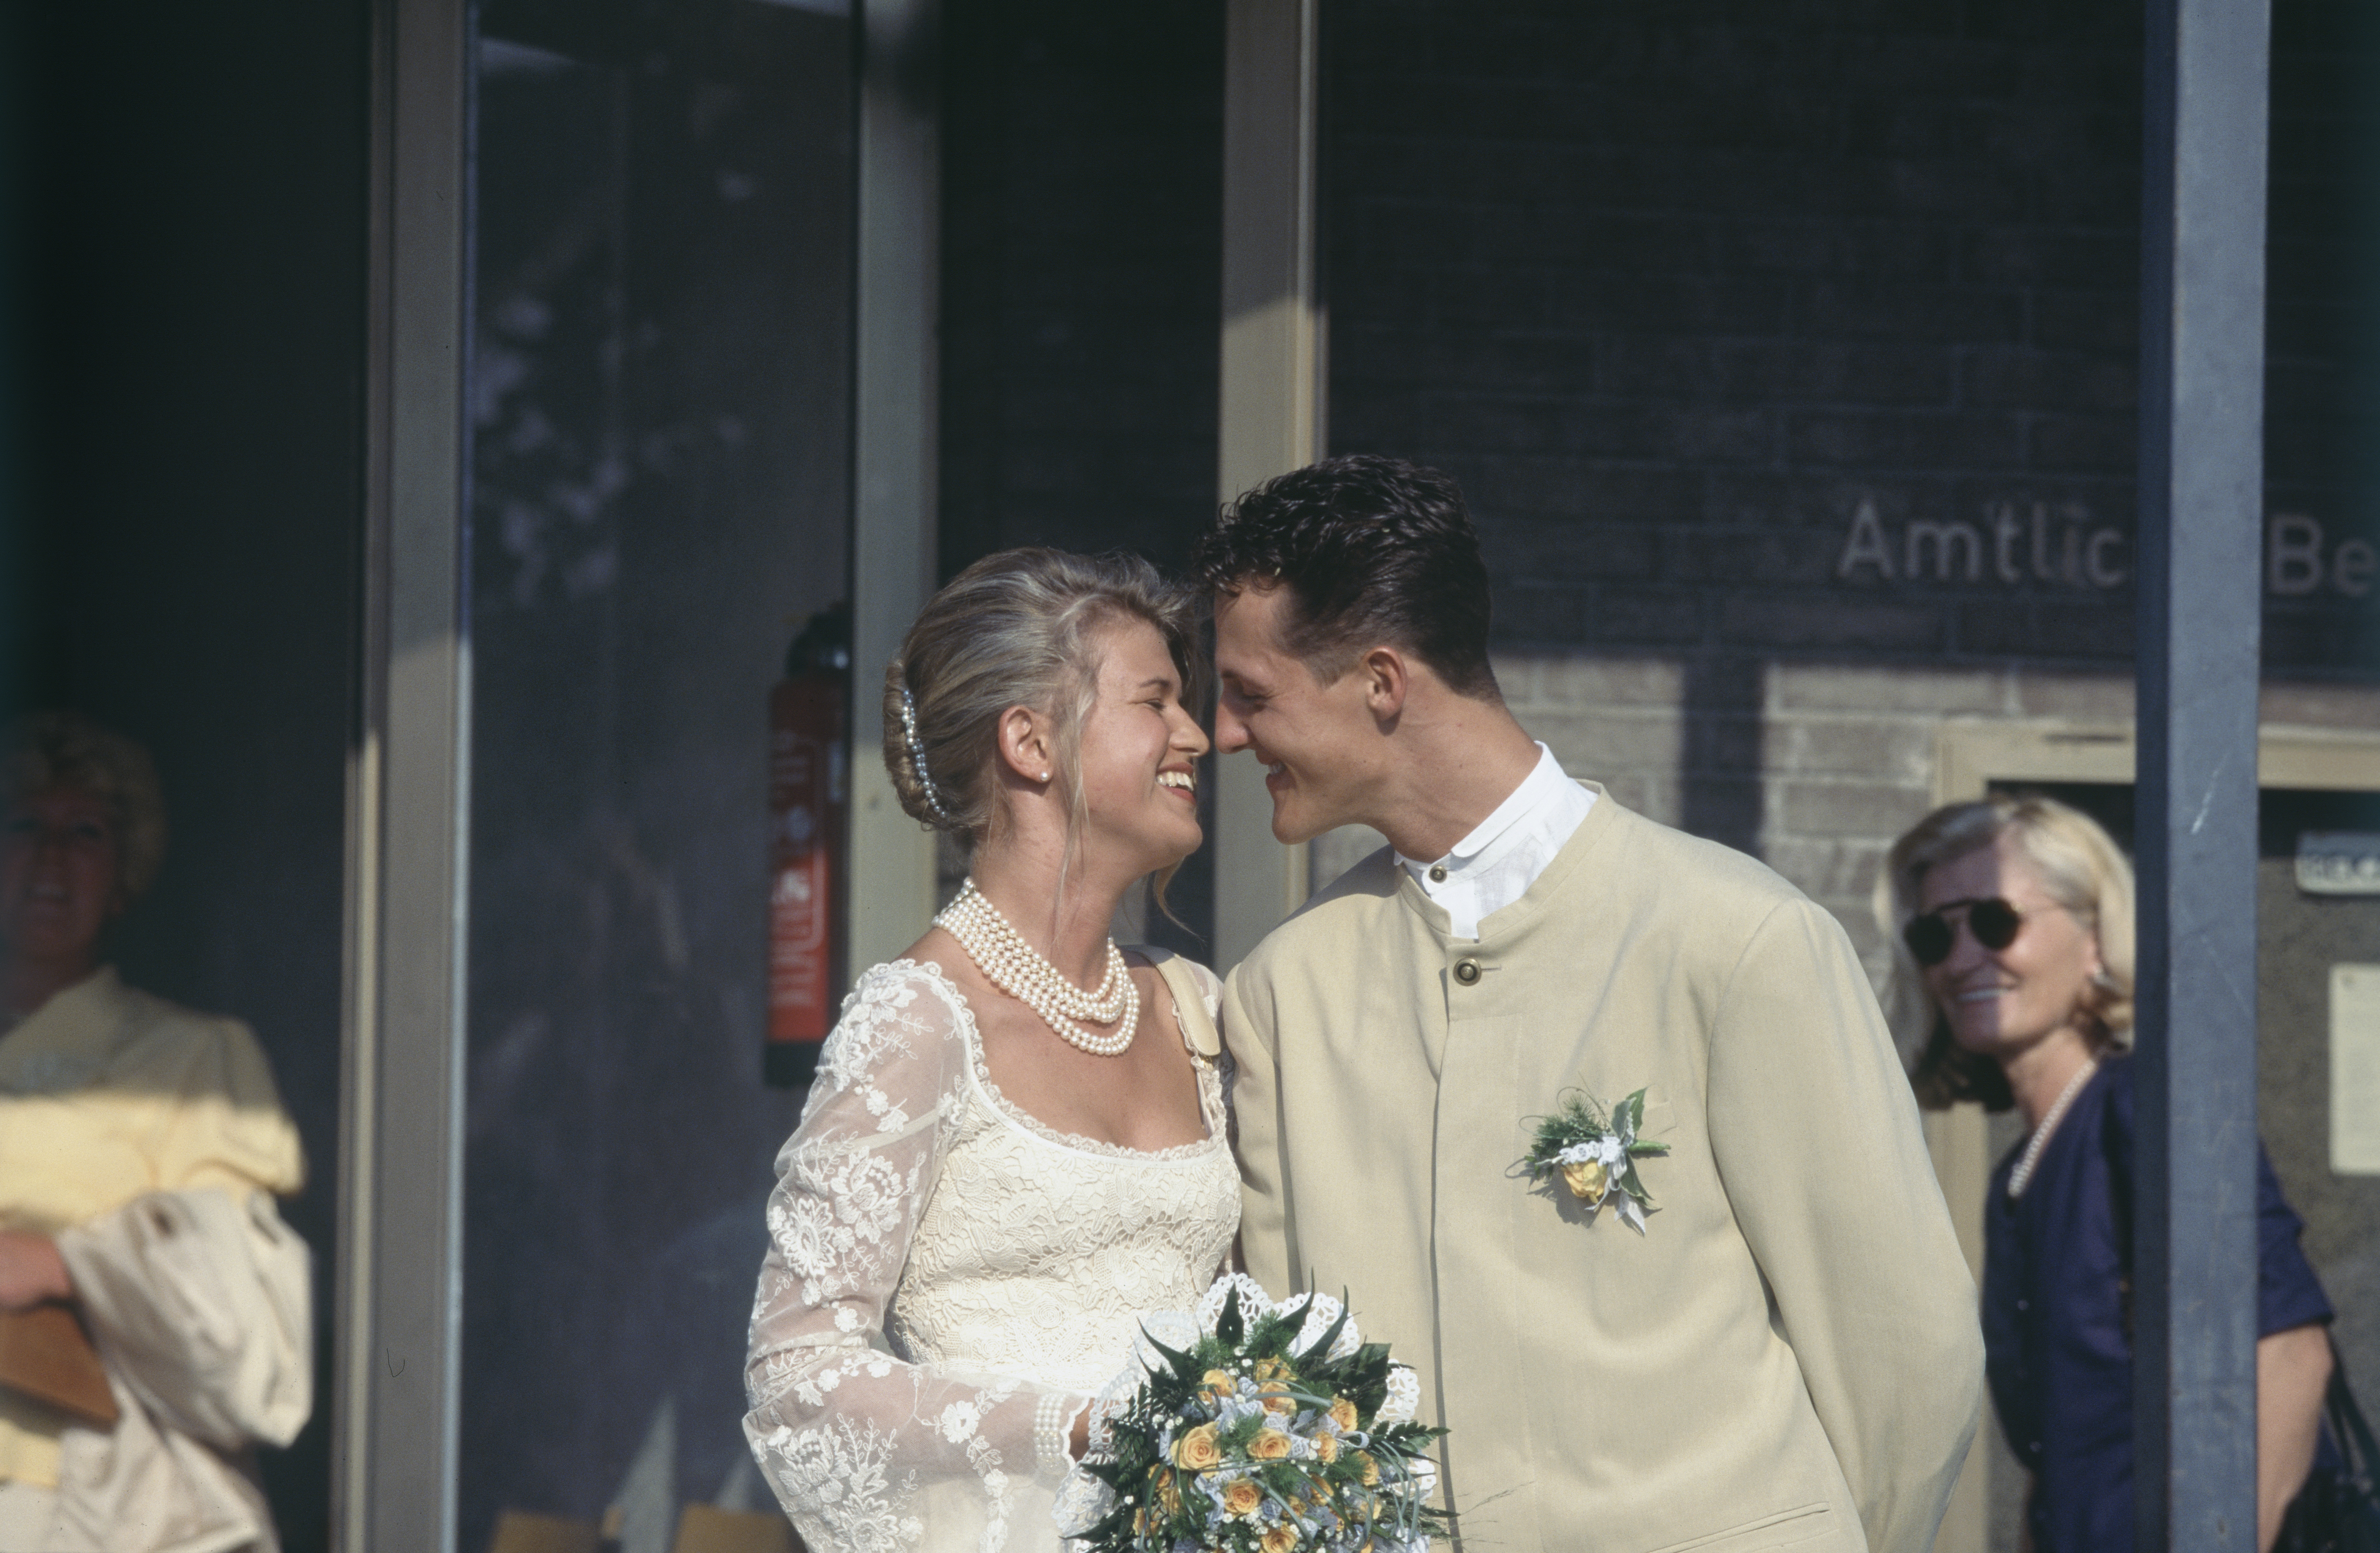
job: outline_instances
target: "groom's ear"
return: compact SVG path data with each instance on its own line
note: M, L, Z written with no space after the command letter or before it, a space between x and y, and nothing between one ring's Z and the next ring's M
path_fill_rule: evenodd
M1366 706L1378 722L1391 724L1401 714L1411 688L1410 668L1401 652L1391 647L1382 646L1368 650L1359 659L1354 672L1365 676L1364 691Z

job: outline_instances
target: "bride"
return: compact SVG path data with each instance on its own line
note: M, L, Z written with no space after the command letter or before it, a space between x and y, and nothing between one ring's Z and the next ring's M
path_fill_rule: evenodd
M884 757L905 810L968 848L972 878L906 955L861 976L828 1043L800 1124L781 1153L747 1359L747 1438L810 1553L1057 1547L1051 1495L1081 1450L1089 1397L1123 1366L1142 1315L1191 1306L1221 1268L1236 1231L1240 1188L1226 1134L1212 973L1155 950L1125 955L1106 934L1124 892L1153 872L1161 882L1200 842L1193 773L1208 742L1184 702L1196 651L1189 599L1140 561L1030 549L997 553L967 569L928 604L886 674Z

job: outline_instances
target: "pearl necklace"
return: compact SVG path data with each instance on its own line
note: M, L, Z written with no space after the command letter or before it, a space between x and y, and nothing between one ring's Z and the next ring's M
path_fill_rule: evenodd
M1134 1039L1139 1007L1138 990L1112 938L1107 941L1105 976L1096 990L1080 989L1023 938L968 877L953 903L933 919L957 940L991 984L1032 1008L1062 1039L1094 1056L1111 1057L1122 1054ZM1118 1022L1111 1034L1097 1034L1076 1021Z
M2091 1058L2071 1077L2034 1130L2010 1177L2007 1191L2010 1198L2021 1197L2051 1135L2071 1103L2096 1071L2098 1064L2095 1058Z

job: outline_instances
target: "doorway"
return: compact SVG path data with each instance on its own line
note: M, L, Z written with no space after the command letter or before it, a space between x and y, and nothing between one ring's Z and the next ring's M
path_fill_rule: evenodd
M2301 1242L2338 1315L2334 1332L2350 1376L2380 1376L2380 1175L2334 1170L2331 1108L2332 967L2380 964L2380 895L2320 892L2301 887L2298 858L2306 836L2380 833L2380 735L2267 725L2261 734L2259 760L2258 955L2258 1126L2289 1203L2307 1222ZM2034 793L2059 799L2097 819L2130 853L2133 830L2133 743L2128 726L2000 725L1956 726L1941 735L1936 798L1946 803L1998 793ZM1988 1117L1976 1106L1926 1117L1929 1146L1970 1266L1980 1278L1983 1193L1995 1162L2022 1139L2015 1112ZM1937 1546L1964 1553L2010 1553L2019 1547L2026 1474L1986 1417Z

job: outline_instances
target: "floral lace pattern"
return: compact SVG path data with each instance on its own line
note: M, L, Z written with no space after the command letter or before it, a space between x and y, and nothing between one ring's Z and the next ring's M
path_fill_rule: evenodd
M1143 1313L1185 1307L1207 1288L1227 1254L1238 1221L1239 1184L1226 1134L1223 1076L1202 1058L1198 1084L1209 1136L1200 1143L1148 1153L1074 1137L1045 1126L997 1094L965 1000L934 965L901 961L875 967L859 979L828 1043L799 1127L781 1153L748 1351L746 1435L811 1553L904 1553L931 1549L1056 1548L1050 1498L1070 1465L1065 1441L1074 1418L1130 1353ZM1197 975L1211 1010L1219 989L1203 970Z

